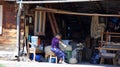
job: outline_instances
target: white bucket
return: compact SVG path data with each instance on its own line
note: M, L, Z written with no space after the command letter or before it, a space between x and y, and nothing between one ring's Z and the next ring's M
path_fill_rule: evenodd
M30 47L37 47L38 45L38 36L31 36L31 40L32 46Z

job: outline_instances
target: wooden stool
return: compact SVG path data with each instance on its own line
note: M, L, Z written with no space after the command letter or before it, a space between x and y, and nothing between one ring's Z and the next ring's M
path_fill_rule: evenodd
M51 51L45 54L45 56L46 60L49 56L49 62L52 63L52 60L53 58L57 61L55 62L56 64L58 59L54 52Z
M52 61L53 57L56 61L57 64L57 59L58 61L57 57L54 52L50 52L50 58L49 62L52 63Z

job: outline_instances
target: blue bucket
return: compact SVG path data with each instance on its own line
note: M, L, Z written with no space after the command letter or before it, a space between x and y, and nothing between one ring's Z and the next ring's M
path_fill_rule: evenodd
M40 62L41 60L41 55L37 54L36 53L35 61L36 61ZM30 54L30 59L33 60L34 55L32 54Z
M30 47L37 47L38 45L38 36L32 36L31 39L32 46Z
M54 63L56 62L56 59L54 58L52 58L51 62ZM48 62L50 62L50 58L48 58Z

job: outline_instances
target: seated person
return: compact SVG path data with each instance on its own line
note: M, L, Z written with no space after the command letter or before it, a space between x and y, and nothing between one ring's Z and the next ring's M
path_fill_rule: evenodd
M62 36L61 34L57 34L52 40L51 47L51 51L53 51L55 53L59 60L59 63L65 63L64 60L65 60L65 56L64 52L60 49L59 44L65 47L65 48L68 47L64 44L63 43L61 40Z

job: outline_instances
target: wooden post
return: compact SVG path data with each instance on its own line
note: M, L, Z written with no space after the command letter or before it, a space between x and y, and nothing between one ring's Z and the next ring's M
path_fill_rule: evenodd
M106 46L108 44L109 38L109 32L107 30L106 35Z
M18 50L18 57L17 58L19 62L20 60L19 56L20 58L20 19L22 7L22 0L21 0L19 4L19 7L17 15L17 22L16 20L17 26L17 40L16 47Z
M100 47L104 46L103 45L103 37L104 33L102 28L101 33L101 38Z

